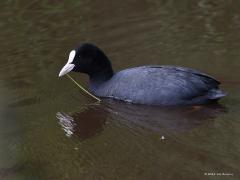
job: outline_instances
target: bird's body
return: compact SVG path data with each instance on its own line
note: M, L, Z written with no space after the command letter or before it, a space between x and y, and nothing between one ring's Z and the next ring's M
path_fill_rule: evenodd
M226 95L225 93L220 90L218 86L221 83L212 77L199 71L189 68L173 66L144 66L131 68L114 73L110 62L105 54L97 47L91 44L83 44L78 48L72 51L71 51L68 62L64 67L58 76L61 76L72 70L73 71L85 73L89 75L90 79L90 91L96 96L101 97L112 98L138 104L155 105L199 105L214 102Z
M213 78L207 75L193 69L173 66L143 66L141 67L132 68L123 70L114 74L111 79L103 82L95 82L94 80L90 80L90 88L91 92L97 96L102 97L106 97L113 98L139 104L158 105L180 105L203 104L212 102L226 95L218 88L219 82Z

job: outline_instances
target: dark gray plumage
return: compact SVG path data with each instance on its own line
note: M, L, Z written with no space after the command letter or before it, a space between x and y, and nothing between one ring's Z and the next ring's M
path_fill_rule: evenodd
M214 102L226 95L225 93L220 90L218 86L221 83L208 75L193 69L173 66L145 66L132 68L113 73L112 67L110 62L104 53L97 47L91 44L84 44L75 50L76 54L73 61L74 66L73 71L87 73L90 77L90 89L93 94L100 97L108 97L139 104L158 105L199 105Z
M109 97L118 99L134 103L156 105L180 105L203 104L208 103L225 96L225 93L218 89L219 82L211 77L205 74L199 72L195 70L187 68L170 66L144 66L128 69L118 72L112 76L112 78L105 82L101 83L94 82L94 80L90 81L90 90L96 95L102 97Z

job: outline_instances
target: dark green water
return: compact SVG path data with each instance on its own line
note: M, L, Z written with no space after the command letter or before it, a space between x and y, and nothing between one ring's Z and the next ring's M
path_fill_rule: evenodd
M52 1L48 0L36 1L5 0L0 2L0 39L1 43L0 78L0 180L41 180L66 179L73 180L82 179L86 180L117 179L121 180L194 179L239 179L240 175L240 72L240 16L239 12L240 1L220 1L200 0L192 1L162 0L120 1L72 0ZM131 105L125 103L110 101L99 103L83 95L81 91L67 78L58 78L59 71L66 61L70 50L80 43L86 41L93 42L102 48L111 59L115 70L147 64L167 64L191 67L204 71L222 81L222 88L230 94L221 100L219 106L191 107L174 109ZM78 74L70 74L87 87L88 80L86 76ZM207 175L203 173L228 173L228 176Z

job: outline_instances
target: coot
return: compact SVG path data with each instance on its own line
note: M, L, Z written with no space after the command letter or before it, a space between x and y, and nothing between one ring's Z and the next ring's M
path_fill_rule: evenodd
M220 82L208 75L193 69L189 68L165 65L166 66L152 65L130 68L114 73L110 61L103 51L95 45L86 42L70 52L68 62L62 69L59 74L59 77L64 75L71 71L88 74L90 79L89 86L90 91L95 95L99 97L104 97L117 99L137 104L156 105L200 105L215 102L227 94L219 89Z

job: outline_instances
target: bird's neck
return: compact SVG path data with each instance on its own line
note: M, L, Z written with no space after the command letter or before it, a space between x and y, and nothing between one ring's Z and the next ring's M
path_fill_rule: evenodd
M99 51L94 58L96 59L94 60L93 61L93 65L92 63L91 68L88 72L89 78L90 76L90 81L95 82L103 82L107 81L112 78L113 74L114 74L111 63L107 56L100 50Z
M111 79L114 74L113 70L110 63L109 65L108 63L108 66L106 66L103 68L104 67L94 69L90 74L89 72L89 77L91 82L96 83L98 84L103 83Z

